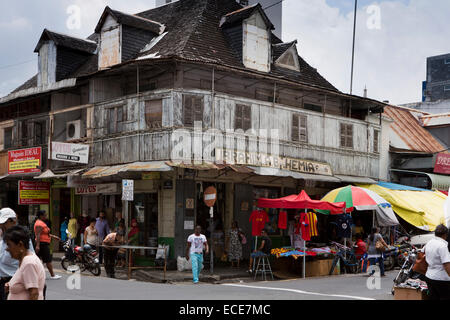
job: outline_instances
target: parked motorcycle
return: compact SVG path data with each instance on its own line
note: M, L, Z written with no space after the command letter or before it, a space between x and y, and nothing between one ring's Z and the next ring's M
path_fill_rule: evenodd
M79 267L81 273L86 270L90 271L93 275L98 276L101 274L101 269L98 257L97 256L97 251L93 249L90 245L78 246L72 245L72 241L70 238L63 244L63 248L66 254L62 257L61 264L64 270L68 270L69 266L75 265Z
M417 258L417 254L419 250L413 246L412 245L412 249L408 251L404 254L405 256L405 260L399 272L395 278L394 281L394 286L392 290L392 294L394 294L394 287L401 284L405 282L410 278L414 279L419 278L421 278L421 275L417 273L412 270L415 264Z

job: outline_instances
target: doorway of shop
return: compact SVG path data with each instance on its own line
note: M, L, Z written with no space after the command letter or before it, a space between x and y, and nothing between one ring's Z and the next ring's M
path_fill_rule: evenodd
M158 243L158 193L147 193L143 194L136 194L133 204L128 224L130 226L129 233L130 245L157 247ZM148 259L155 256L157 250L142 250L142 252L136 252L136 263L139 264L145 263ZM133 228L132 224L133 220L137 222L137 228Z

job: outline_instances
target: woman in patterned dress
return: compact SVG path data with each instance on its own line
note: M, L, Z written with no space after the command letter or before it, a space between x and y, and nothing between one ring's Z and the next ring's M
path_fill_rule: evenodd
M231 267L235 266L234 265L234 262L238 262L237 263L236 267L239 268L239 264L241 259L242 259L242 244L241 237L242 231L238 228L238 224L235 220L232 224L232 228L230 230L228 234L229 239L228 246L228 257L231 262Z

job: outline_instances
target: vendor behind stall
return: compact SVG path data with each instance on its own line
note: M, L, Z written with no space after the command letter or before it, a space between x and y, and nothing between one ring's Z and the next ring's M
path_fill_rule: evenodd
M250 274L253 273L253 262L255 258L260 257L267 255L269 255L271 250L272 244L271 240L268 236L267 230L263 229L261 232L261 242L259 248L254 250L250 258L249 269L248 271Z

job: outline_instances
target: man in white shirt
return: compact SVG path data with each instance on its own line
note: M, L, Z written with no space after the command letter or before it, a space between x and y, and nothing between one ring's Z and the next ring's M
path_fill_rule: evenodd
M436 226L435 235L436 237L427 243L424 249L426 260L428 267L426 274L426 280L429 291L430 299L435 300L450 300L450 253L448 249L448 243L446 240L448 233L448 228L443 225Z
M195 233L190 235L187 240L186 257L187 260L191 259L192 268L193 276L193 283L195 284L199 282L199 275L203 265L203 248L208 255L209 249L208 244L205 235L201 234L201 227L197 226L195 229Z

